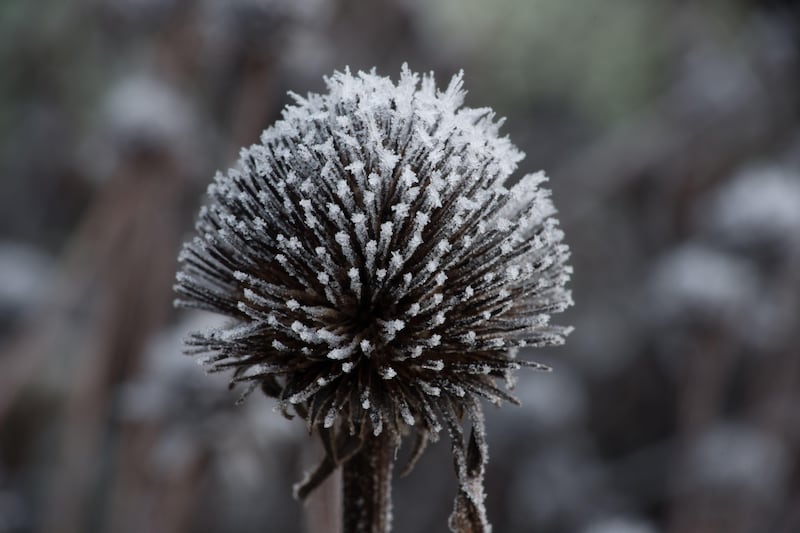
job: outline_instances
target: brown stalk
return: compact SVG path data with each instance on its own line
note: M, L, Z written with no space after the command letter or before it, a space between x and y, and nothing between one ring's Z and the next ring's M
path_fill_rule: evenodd
M391 528L391 479L394 447L387 434L365 439L364 444L360 451L347 461L342 468L343 496L343 530L348 533L388 533Z

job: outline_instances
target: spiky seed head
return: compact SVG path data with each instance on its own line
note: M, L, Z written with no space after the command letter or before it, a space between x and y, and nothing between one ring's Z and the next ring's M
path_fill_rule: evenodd
M261 142L242 150L237 166L214 179L196 224L197 235L183 246L176 288L181 306L200 308L231 317L229 327L192 334L188 342L194 353L202 353L210 370L232 370L232 383L246 383L245 395L257 387L277 399L285 414L296 413L328 439L328 453L337 457L350 443L383 434L398 445L402 436L414 430L424 443L446 427L451 435L461 489L453 520L484 521L480 480L486 458L480 398L497 403L514 399L498 384L521 366L545 367L516 357L517 348L561 344L569 328L549 324L549 317L570 306L568 255L542 173L529 174L514 182L511 177L523 155L498 129L501 123L490 109L463 107L462 75L455 76L443 92L436 89L432 74L420 77L404 66L398 83L372 73L337 72L327 79L327 94L292 95L296 103L285 108L281 119L262 133ZM472 436L464 438L460 422L466 414L473 423Z

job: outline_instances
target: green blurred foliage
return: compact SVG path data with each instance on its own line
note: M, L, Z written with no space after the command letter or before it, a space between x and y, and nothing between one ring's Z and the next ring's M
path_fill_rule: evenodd
M639 0L618 0L565 2L561 0L495 0L488 9L484 0L442 0L430 4L431 23L443 35L452 36L453 51L474 61L474 67L483 76L467 76L476 92L501 96L507 100L498 104L509 110L519 111L547 103L575 104L579 113L594 121L606 122L625 118L640 111L658 95L669 78L668 61L675 35L667 25L674 23L668 15L670 4L663 2L643 2ZM731 26L735 12L733 3L716 7L714 12L723 27Z

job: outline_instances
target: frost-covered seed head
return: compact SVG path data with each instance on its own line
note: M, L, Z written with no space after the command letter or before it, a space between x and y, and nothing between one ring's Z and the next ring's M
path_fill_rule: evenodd
M184 245L176 288L179 305L209 310L232 318L228 331L195 333L188 341L193 353L204 353L211 370L231 370L233 382L253 383L278 400L285 413L295 412L313 429L334 431L333 445L342 447L383 432L397 445L411 430L426 440L435 439L443 426L450 432L461 487L450 527L472 523L486 529L481 478L486 458L480 400L515 401L499 384L521 365L544 368L513 357L516 347L561 344L568 329L550 324L548 315L570 306L568 248L563 242L542 173L527 175L514 184L511 175L524 155L497 131L501 124L490 109L463 107L462 75L455 76L443 92L436 89L432 75L420 77L404 67L398 84L373 73L338 72L326 80L328 93L297 96L277 123L263 132L260 143L242 151L236 168L216 178L208 190L208 207L201 210L196 226L198 237ZM474 426L469 438L462 434L461 422L466 415Z

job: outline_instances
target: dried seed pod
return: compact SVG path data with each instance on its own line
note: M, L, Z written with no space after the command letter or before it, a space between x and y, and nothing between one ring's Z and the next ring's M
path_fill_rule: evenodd
M419 435L420 451L446 427L452 439L460 490L450 526L465 531L487 531L482 482L486 451L480 401L516 401L498 383L523 366L544 370L544 366L515 357L518 347L561 344L569 329L549 324L550 315L570 306L568 255L542 173L527 175L511 186L505 185L523 156L499 130L492 110L463 107L462 75L455 76L445 91L437 91L432 75L420 77L404 67L398 83L372 73L337 72L327 80L328 94L292 95L297 103L284 109L282 119L263 133L260 143L242 150L237 167L215 177L197 222L197 236L183 247L176 287L179 305L202 308L229 316L232 324L223 330L194 333L187 342L212 370L232 370L233 382L246 384L245 395L258 387L277 398L285 415L297 414L322 437L328 457L296 490L301 497L343 463L347 492L348 466L369 469L377 453L375 443L393 450L410 431ZM381 526L363 531L389 530L388 475L378 474L375 482L360 490L385 491L376 501L385 515ZM375 514L374 509L353 510L352 528ZM471 436L465 440L461 425L465 416L472 424Z

